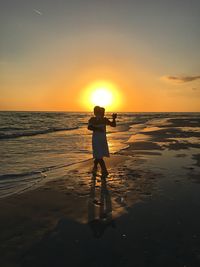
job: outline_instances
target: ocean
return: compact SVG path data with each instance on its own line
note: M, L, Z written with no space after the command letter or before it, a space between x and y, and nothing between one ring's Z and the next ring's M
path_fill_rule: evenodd
M91 142L91 131L87 131L87 122L93 113L57 112L6 112L0 112L0 198L4 197L27 190L45 183L52 175L52 171L57 170L60 172L69 166L78 162L84 161L92 157ZM118 115L116 128L107 127L107 134L110 151L112 153L118 152L128 146L128 142L132 136L138 133L148 125L151 121L178 116L193 116L193 113L119 113ZM111 119L111 114L107 112L106 116Z

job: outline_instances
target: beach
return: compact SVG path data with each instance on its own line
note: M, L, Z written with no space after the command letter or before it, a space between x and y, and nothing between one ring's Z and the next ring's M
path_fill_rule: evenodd
M32 266L98 266L109 267L113 266L142 267L150 266L155 267L193 267L200 266L200 213L200 122L199 113L175 114L144 114L133 121L129 119L122 123L112 132L108 132L108 139L111 150L111 157L106 159L106 163L109 173L108 177L101 177L100 169L96 175L92 175L92 161L89 148L91 136L85 135L86 145L80 153L87 154L79 160L74 156L66 163L61 152L59 156L62 166L58 165L54 168L43 169L35 184L32 180L24 186L16 187L13 181L13 176L9 176L10 185L14 186L12 191L2 182L4 196L0 200L0 255L0 265L5 267ZM86 132L86 121L82 121L84 126L80 129L71 129L73 138L77 132ZM59 129L56 136L61 140L64 129ZM49 140L55 138L55 132L47 132ZM30 141L30 132L28 137L20 136L16 138L23 138L25 143ZM39 135L35 138L44 140L46 137ZM6 173L3 169L2 177L5 181ZM57 160L52 161L54 165Z

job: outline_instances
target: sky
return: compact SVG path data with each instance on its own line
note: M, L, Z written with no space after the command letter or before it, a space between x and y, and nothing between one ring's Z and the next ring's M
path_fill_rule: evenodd
M0 110L10 110L89 111L90 107L85 96L85 90L97 81L105 81L113 84L119 93L118 105L113 105L114 111L140 112L145 111L187 111L195 112L200 111L200 36L199 32L200 22L200 0L77 0L0 0Z

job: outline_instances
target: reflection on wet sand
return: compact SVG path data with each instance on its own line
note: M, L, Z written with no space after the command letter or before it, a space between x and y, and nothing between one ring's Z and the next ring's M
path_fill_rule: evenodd
M98 193L96 189L96 184L97 178L96 174L93 174L91 180L91 184L89 197L88 204L88 224L90 227L92 231L95 238L100 238L104 233L107 227L112 226L110 227L115 227L115 223L113 219L112 218L112 205L110 193L107 187L107 184L106 177L102 176L101 177L100 193L99 198L99 202L97 198L98 194Z

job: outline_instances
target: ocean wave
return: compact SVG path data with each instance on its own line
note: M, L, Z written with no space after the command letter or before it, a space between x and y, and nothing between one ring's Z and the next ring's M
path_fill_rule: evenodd
M41 130L25 132L5 133L0 133L0 140L4 139L8 139L24 137L34 136L36 135L45 134L61 131L67 131L74 130L80 128L77 126L69 128L53 128Z
M47 166L42 168L26 172L16 173L0 174L0 184L3 183L4 183L10 180L14 181L15 180L19 181L19 177L21 182L23 178L24 179L28 179L29 177L38 176L43 176L50 171L60 169L79 163L87 161L89 159L83 159L85 160L80 160L73 162L65 164L60 164Z
M33 172L18 173L14 173L10 174L0 175L0 184L3 180L16 179L21 178L34 175L37 174L41 174L41 172L39 171L31 171Z
M29 172L15 173L6 174L0 175L0 199L3 198L7 197L14 194L20 194L24 192L41 186L41 182L45 180L48 181L49 177L49 174L54 175L54 178L57 170L62 176L62 171L65 175L66 173L66 167L74 165L79 163L88 161L88 159L83 159L85 160L81 160L74 162L72 162L67 164L63 164L53 165L43 168L37 170L33 170Z

